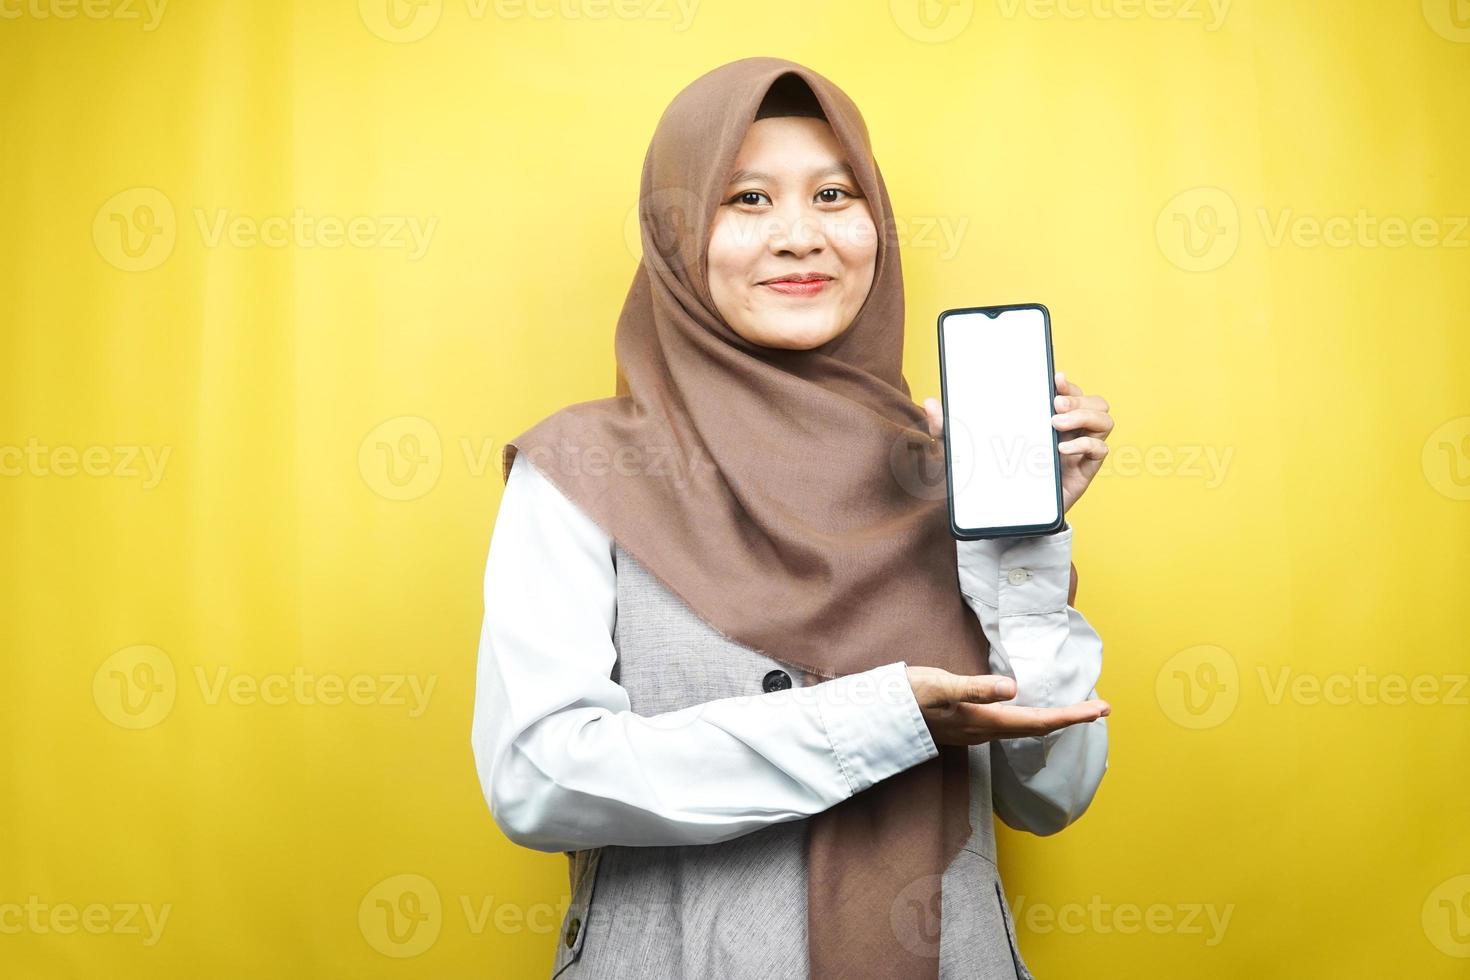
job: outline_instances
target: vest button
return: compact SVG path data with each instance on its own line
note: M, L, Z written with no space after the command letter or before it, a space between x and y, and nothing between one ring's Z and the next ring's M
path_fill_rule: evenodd
M580 929L580 917L573 917L569 923L565 939L566 946L570 948L574 945Z
M792 680L788 673L779 669L768 672L764 677L762 687L766 693L792 688Z

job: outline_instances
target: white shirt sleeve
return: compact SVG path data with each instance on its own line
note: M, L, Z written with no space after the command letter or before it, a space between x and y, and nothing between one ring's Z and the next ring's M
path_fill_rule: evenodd
M617 654L611 638L617 612L613 540L531 464L525 453L516 454L495 522L485 575L485 612L479 647L471 741L481 785L495 822L516 844L549 852L608 845L677 845L721 842L779 822L812 816L890 776L939 755L906 677L905 661L809 686L793 671L792 689L716 700L649 717L631 712L628 692L610 678Z
M1073 529L1069 524L1056 534L956 542L962 593L980 620L991 645L991 672L1015 678L1018 694L1006 703L1041 707L1064 706L1100 697L1095 688L1102 666L1102 641L1080 612L1068 604ZM995 810L1010 827L1042 835L1054 834L1079 818L1091 803L1107 766L1107 730L1105 717L1040 736L992 741L992 786Z

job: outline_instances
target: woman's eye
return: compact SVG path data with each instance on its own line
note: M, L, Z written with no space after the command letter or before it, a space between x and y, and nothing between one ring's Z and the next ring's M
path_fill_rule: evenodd
M753 207L759 206L763 203L769 204L771 199L762 191L750 190L736 194L727 203ZM854 199L859 196L842 188L824 188L817 192L817 199L819 203L828 204L840 203L844 197Z
M848 197L856 197L844 189L838 188L825 188L818 192L819 199L823 195L845 195ZM822 199L822 203L837 203L842 199L839 197L827 197Z

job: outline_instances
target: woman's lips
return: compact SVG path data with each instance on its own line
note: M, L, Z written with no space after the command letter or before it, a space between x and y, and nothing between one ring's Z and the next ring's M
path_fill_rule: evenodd
M833 281L832 279L819 278L807 280L784 280L768 282L760 285L785 295L805 297L814 296L818 294Z

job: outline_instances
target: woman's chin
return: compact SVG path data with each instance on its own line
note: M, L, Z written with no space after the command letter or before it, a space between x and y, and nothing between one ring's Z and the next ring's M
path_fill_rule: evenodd
M761 331L756 341L765 346L796 350L812 349L826 343L841 332L834 325L830 317L788 318Z

